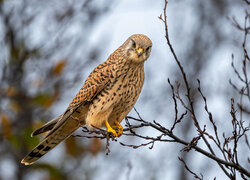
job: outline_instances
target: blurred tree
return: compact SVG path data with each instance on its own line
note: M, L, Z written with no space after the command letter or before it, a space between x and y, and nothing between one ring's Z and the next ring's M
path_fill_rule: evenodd
M57 104L73 86L79 80L83 81L83 71L99 54L99 47L91 48L88 44L88 39L95 24L98 19L111 8L112 1L106 1L104 2L87 0L81 1L62 1L58 0L46 1L30 1L23 0L19 1L0 1L0 91L0 124L1 122L0 137L0 179L26 179L36 172L47 172L42 174L42 179L72 179L73 172L67 174L67 168L63 165L59 166L55 166L44 164L39 164L29 167L20 164L21 158L37 144L39 140L38 137L30 138L30 134L33 129L52 118L51 107ZM97 147L83 148L80 144L76 144L74 139L70 138L66 144L66 152L72 156L79 156L86 151L94 153L101 149ZM3 171L8 166L10 170Z

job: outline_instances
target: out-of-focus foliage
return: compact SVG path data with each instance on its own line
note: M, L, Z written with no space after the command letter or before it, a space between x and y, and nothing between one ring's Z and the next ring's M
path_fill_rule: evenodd
M57 103L72 87L79 80L83 81L82 73L87 66L85 65L92 63L92 57L97 57L99 53L96 46L93 51L88 45L88 39L96 22L102 15L108 11L111 6L112 2L108 1L103 2L87 0L81 1L62 1L58 0L46 1L28 1L22 0L20 1L0 1L0 124L0 167L1 165L0 179L32 179L32 174L40 172L43 179L57 180L58 179L72 179L71 175L67 175L67 168L41 163L28 167L20 164L20 160L40 141L38 137L30 137L31 132L36 128L41 126L43 122L47 122L52 116L51 107L55 107ZM74 158L88 152L95 154L101 150L99 147L95 148L92 142L84 147L73 138L69 138L65 145L66 149L66 154L63 158ZM2 171L9 162L13 171Z

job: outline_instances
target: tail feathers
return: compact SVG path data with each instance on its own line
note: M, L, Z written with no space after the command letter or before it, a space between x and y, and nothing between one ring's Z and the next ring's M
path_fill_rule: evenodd
M54 127L40 144L38 145L26 156L25 155L24 159L20 162L26 165L30 165L47 153L65 139L69 137L72 133L80 127L79 121L77 121L73 118L69 117L63 117Z
M43 125L41 128L37 129L33 132L32 131L31 137L38 135L42 133L44 133L52 129L53 129L53 128L62 116L59 116L55 118Z
M58 144L49 144L49 143L45 141L41 143L28 154L21 162L22 163L26 165L30 165L34 163L34 162L40 158L45 154L51 150L51 149L57 145Z

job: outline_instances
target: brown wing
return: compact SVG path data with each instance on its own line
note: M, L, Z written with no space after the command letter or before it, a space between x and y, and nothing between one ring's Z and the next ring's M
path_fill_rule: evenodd
M83 86L70 104L65 112L62 117L55 126L49 133L47 137L57 130L59 127L63 127L66 125L62 126L65 122L69 123L71 122L67 122L67 119L76 111L78 107L85 104L89 104L88 102L92 101L96 96L109 82L112 76L113 78L111 68L112 70L112 65L108 64L107 63L106 61L95 68L86 80Z
M105 86L109 81L111 76L111 71L112 65L109 65L105 62L101 64L94 69L85 82L83 86L77 94L69 106L70 107L74 107L79 105L85 102L88 102L92 100Z

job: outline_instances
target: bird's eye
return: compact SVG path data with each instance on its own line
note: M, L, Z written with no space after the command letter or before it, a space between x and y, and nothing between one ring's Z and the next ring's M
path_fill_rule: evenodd
M133 49L134 48L136 48L136 44L134 40L132 38L131 40Z
M151 47L150 46L146 48L147 53L149 51Z

